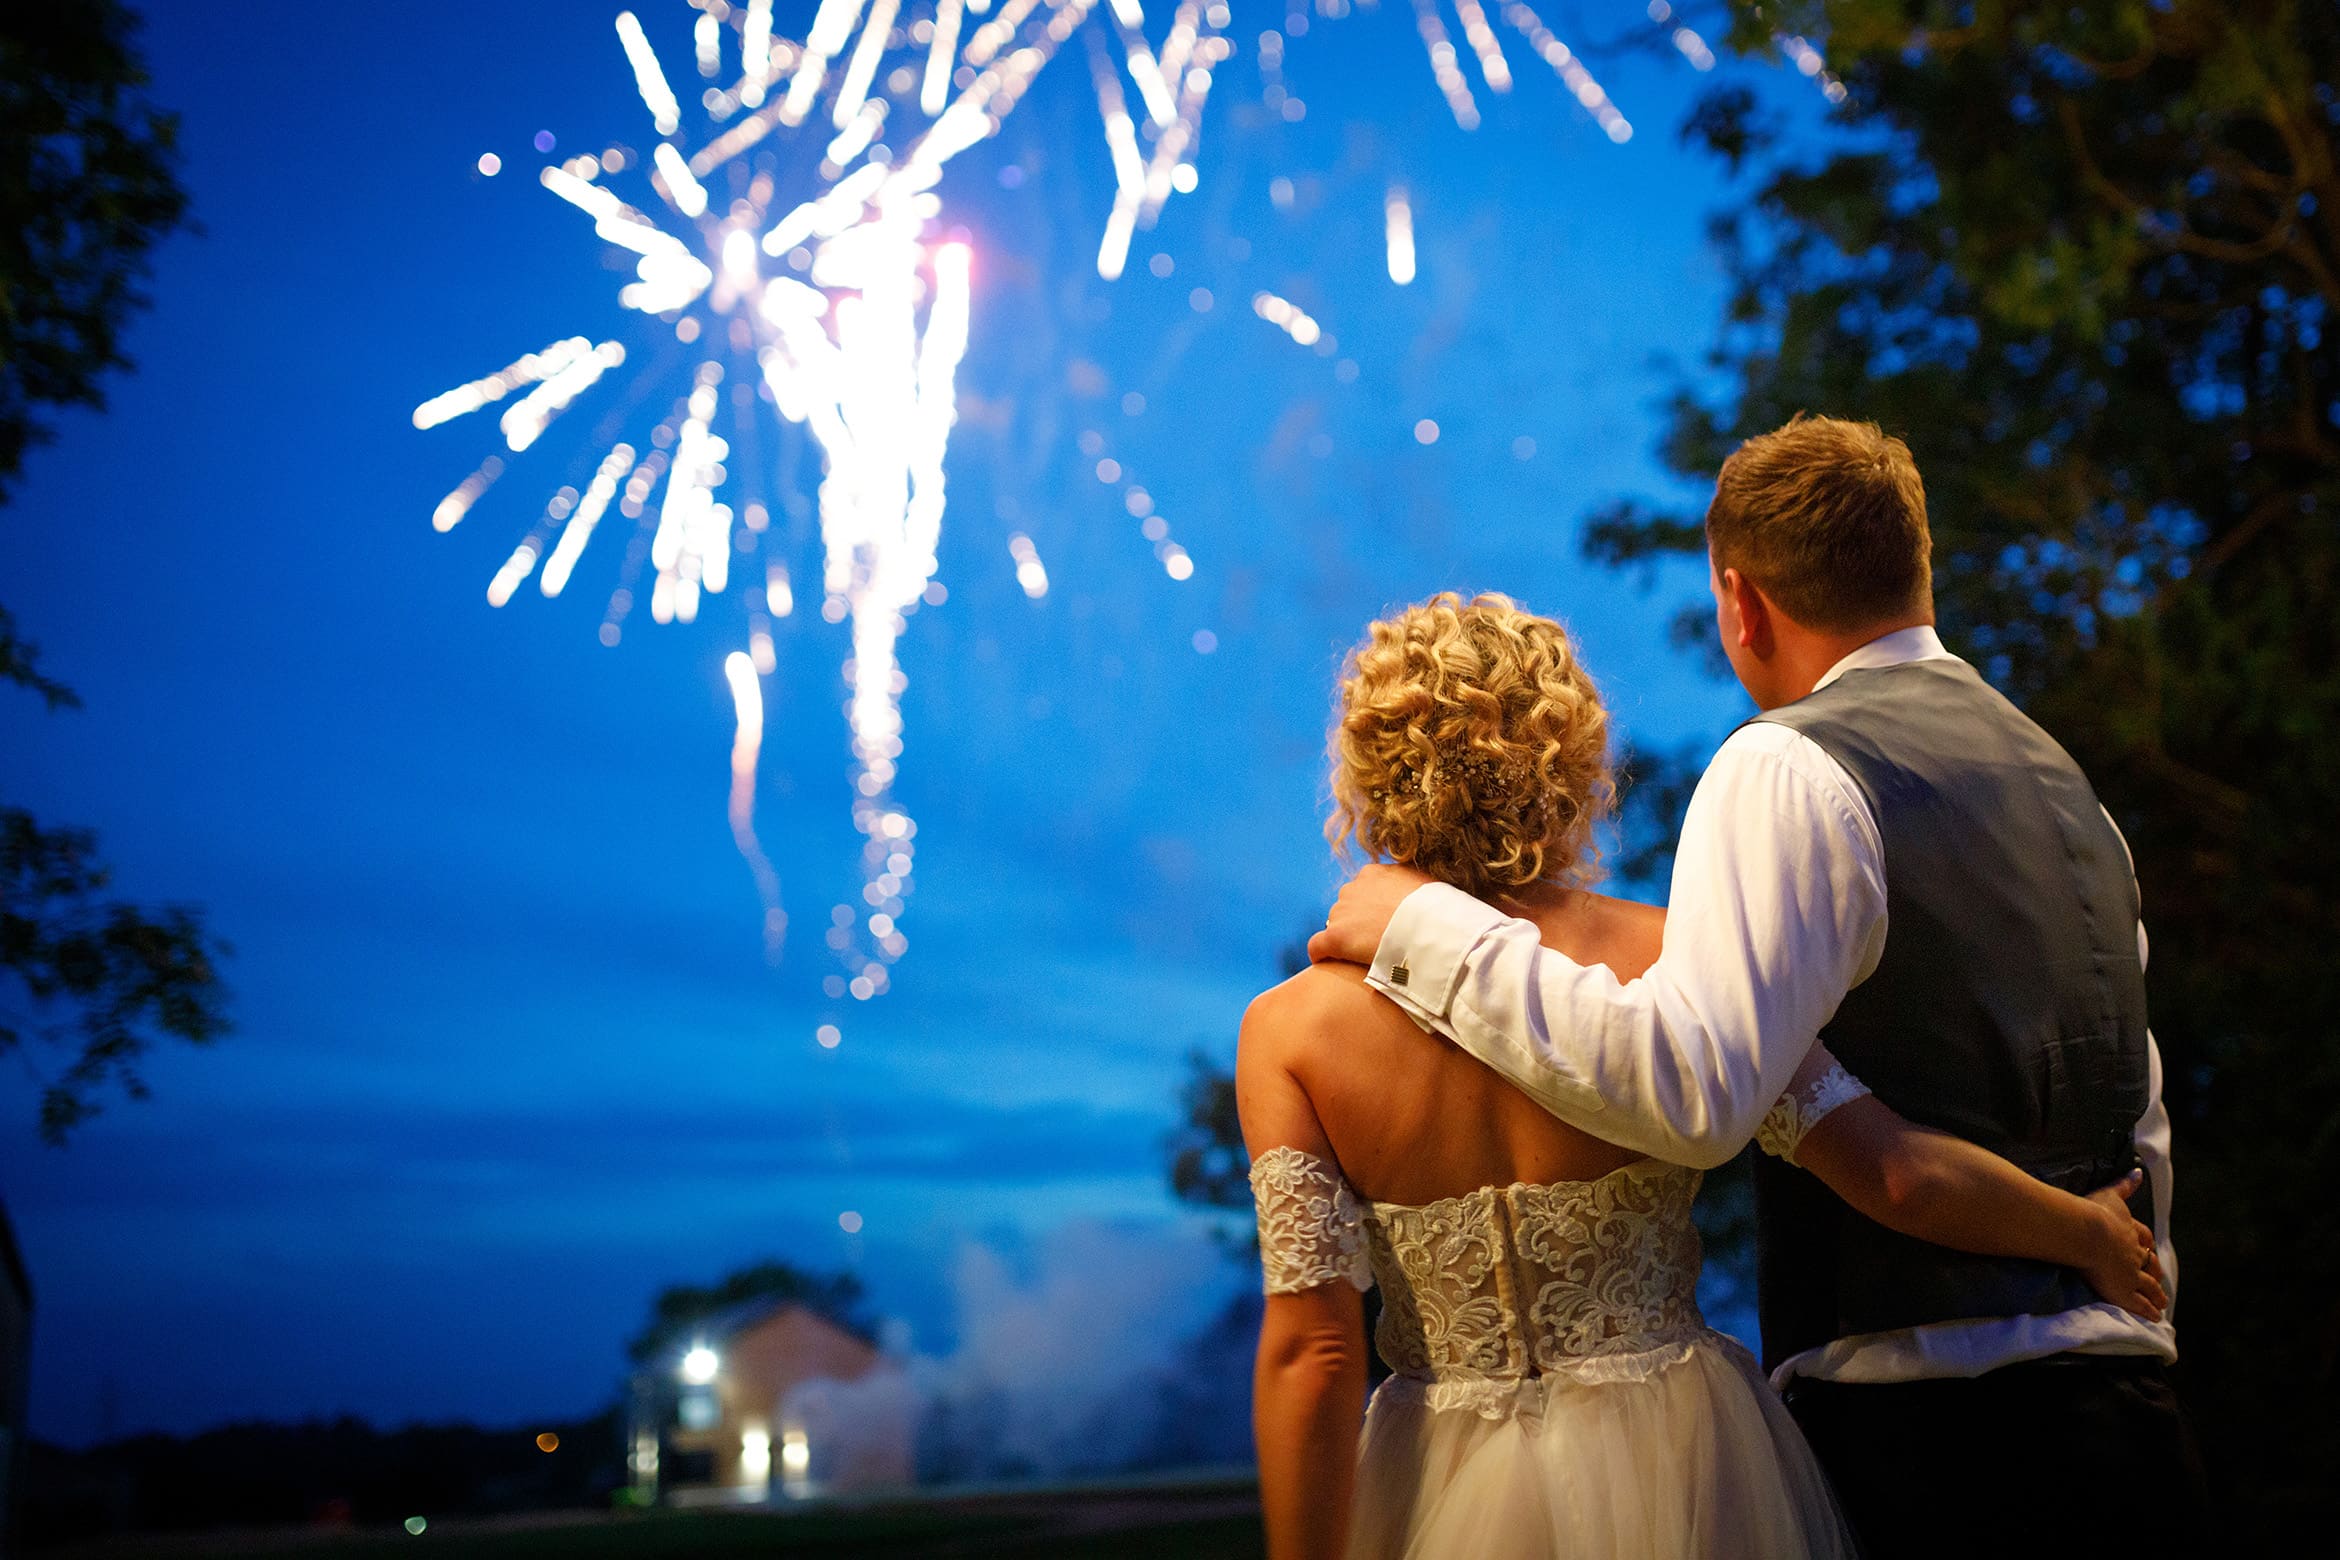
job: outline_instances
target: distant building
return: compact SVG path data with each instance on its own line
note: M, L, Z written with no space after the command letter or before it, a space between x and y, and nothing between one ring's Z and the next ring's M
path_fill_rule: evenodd
M29 1277L4 1206L0 1204L0 1556L17 1553L16 1517L29 1450L26 1422L33 1299Z
M760 1299L712 1315L634 1376L629 1429L629 1460L636 1490L645 1498L678 1503L753 1502L906 1486L913 1482L913 1445L918 1409L916 1395L900 1368L867 1340L798 1303Z

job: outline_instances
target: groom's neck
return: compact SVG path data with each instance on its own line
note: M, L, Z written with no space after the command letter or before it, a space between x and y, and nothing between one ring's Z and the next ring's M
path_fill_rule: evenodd
M1773 622L1773 654L1768 659L1766 684L1761 690L1750 688L1760 709L1769 710L1793 703L1809 695L1830 670L1849 655L1880 638L1913 627L1933 625L1931 610L1898 617L1854 630L1830 631L1811 628L1777 615Z

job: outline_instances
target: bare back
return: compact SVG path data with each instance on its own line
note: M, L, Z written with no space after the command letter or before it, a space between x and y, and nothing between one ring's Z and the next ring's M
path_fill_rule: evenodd
M1252 1117L1272 1111L1278 1073L1298 1087L1349 1183L1371 1200L1416 1205L1494 1185L1592 1179L1643 1157L1560 1122L1488 1067L1443 1038L1424 1032L1392 1002L1370 989L1357 965L1315 964L1257 1000L1245 1023L1242 1073L1260 1079L1248 1091L1264 1108L1244 1107L1247 1137L1259 1130ZM1640 975L1658 956L1664 918L1661 910L1578 890L1541 889L1535 898L1506 907L1538 924L1543 943L1584 964L1606 964L1624 981Z

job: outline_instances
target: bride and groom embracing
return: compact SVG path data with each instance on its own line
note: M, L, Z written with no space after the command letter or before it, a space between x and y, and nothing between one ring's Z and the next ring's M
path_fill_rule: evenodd
M1333 737L1333 835L1377 859L1344 888L1304 972L1255 1001L1244 1020L1236 1076L1268 1293L1254 1404L1270 1555L1482 1560L1611 1557L2194 1554L2207 1544L2199 1462L2170 1388L2169 1130L2144 1000L2145 939L2127 846L2072 759L1935 637L1924 488L1906 447L1869 424L1800 417L1727 460L1705 522L1721 646L1761 713L1721 745L1687 809L1666 912L1591 893L1594 830L1612 803L1605 710L1562 627L1499 598L1444 595L1376 623L1346 665ZM1754 1140L1763 1367L1700 1317L1691 1204L1702 1174ZM1362 1291L1380 1287L1379 1354L1394 1372L1366 1405Z

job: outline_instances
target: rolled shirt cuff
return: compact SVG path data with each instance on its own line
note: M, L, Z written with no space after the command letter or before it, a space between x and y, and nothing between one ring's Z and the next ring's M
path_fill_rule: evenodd
M1381 939L1367 974L1367 984L1395 1002L1425 1029L1450 1029L1448 1018L1470 954L1491 930L1506 923L1509 917L1449 884L1429 883L1403 899Z

